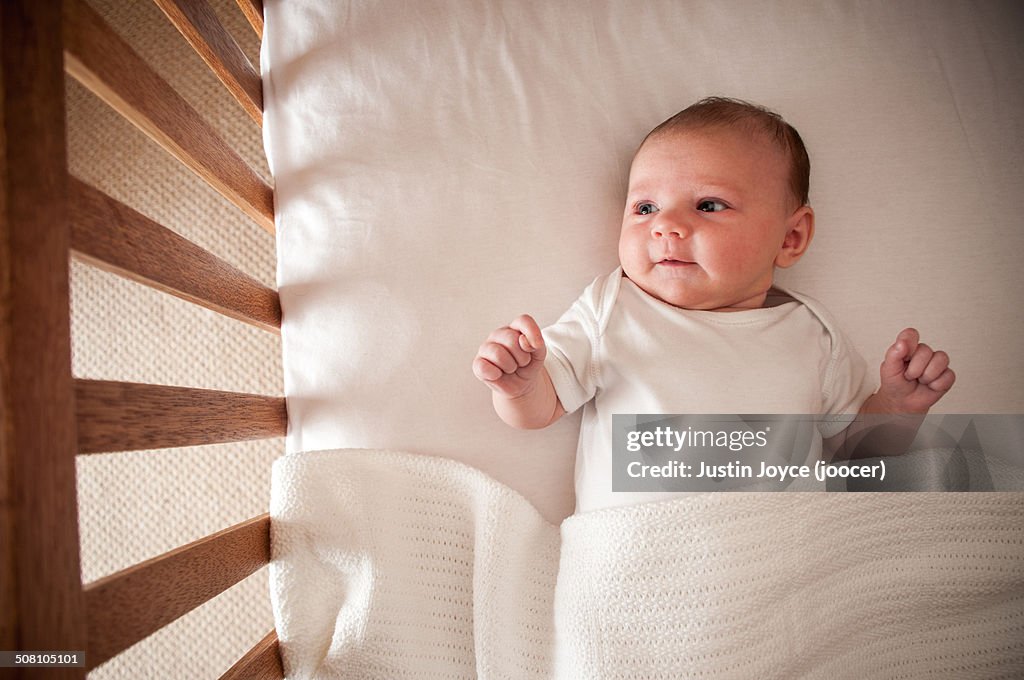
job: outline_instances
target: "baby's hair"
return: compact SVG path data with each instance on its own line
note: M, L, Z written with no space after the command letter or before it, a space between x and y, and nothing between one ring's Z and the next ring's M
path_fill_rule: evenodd
M762 106L737 99L722 97L709 97L699 101L676 114L655 127L645 138L641 146L649 139L665 132L693 130L717 127L741 128L748 133L764 135L790 158L790 190L801 206L809 203L809 185L810 163L806 148L798 132L778 114Z

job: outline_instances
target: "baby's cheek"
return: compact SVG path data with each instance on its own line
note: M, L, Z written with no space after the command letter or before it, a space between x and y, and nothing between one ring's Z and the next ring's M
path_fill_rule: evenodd
M766 244L758 244L755 240L735 242L720 258L723 267L727 267L737 273L744 272L748 274L772 270L777 253Z
M643 268L643 263L649 259L646 256L646 245L635 238L624 238L620 240L619 253L619 261L627 275L638 273Z

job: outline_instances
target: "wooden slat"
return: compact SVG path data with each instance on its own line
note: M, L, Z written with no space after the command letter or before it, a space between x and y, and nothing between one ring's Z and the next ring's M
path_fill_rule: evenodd
M228 670L221 676L219 680L282 680L284 675L276 631L271 631Z
M269 515L264 514L87 585L84 589L88 620L87 667L93 668L234 585L268 563L270 554Z
M3 0L0 4L0 650L83 650L85 643L84 602L81 591L75 472L75 425L70 344L65 122L60 3L32 0ZM43 670L51 678L84 678L84 667ZM3 677L37 677L39 670L4 669Z
M262 39L264 27L263 4L263 0L236 0L239 7L259 37Z
M77 402L78 452L83 454L190 446L285 436L287 427L285 399L276 397L176 387L131 383L77 379L74 384Z
M205 0L154 0L244 109L258 124L262 126L262 82L259 74Z
M72 248L77 257L92 265L145 284L231 317L270 331L279 332L281 321L280 299L277 293L186 239L72 176L69 183Z
M65 70L192 170L270 233L274 233L273 190L227 145L189 104L183 99L154 71L82 0L64 0Z

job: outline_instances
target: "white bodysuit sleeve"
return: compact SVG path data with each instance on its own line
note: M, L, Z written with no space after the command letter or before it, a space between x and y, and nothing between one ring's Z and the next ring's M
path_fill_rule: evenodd
M874 392L876 385L870 377L865 361L838 327L834 326L830 328L833 344L831 356L824 383L823 410L825 414L837 416L834 420L827 419L819 428L825 438L839 433L849 424L851 416L855 416L866 399Z
M560 402L567 413L571 413L593 398L598 387L599 375L599 323L602 292L606 278L601 276L591 284L556 323L542 330L548 352L545 364Z

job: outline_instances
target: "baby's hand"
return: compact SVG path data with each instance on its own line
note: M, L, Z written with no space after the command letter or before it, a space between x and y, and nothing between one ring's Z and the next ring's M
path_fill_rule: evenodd
M888 349L880 368L881 386L872 399L877 399L877 407L871 410L892 413L925 413L954 385L955 375L949 367L949 356L943 351L934 351L927 345L919 342L919 332L913 328L907 328L900 332L895 343Z
M473 374L496 392L506 397L514 399L529 391L543 368L546 352L544 341L539 327L533 318L525 314L518 317L509 324L492 332L480 347L473 363Z

